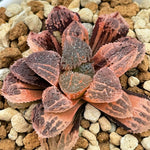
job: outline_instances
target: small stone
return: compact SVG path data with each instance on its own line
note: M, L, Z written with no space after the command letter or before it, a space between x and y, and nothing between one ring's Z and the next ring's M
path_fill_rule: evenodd
M6 48L2 51L0 51L0 68L6 68L10 66L8 65L10 65L12 61L16 60L22 57L21 53L18 48Z
M142 146L147 150L150 150L150 135L149 137L143 138L143 140L141 142Z
M145 81L143 85L143 88L148 91L150 92L150 80L146 81Z
M146 72L148 69L148 64L149 66L148 62L148 58L147 55L145 55L143 61L139 64L137 68L141 71L142 71Z
M10 122L7 124L6 131L8 134L12 128L11 122Z
M92 145L98 145L98 142L95 135L89 131L88 130L84 130L82 133L82 136L86 138Z
M128 90L134 93L144 94L144 90L139 88L140 87L133 86L135 87L130 87L126 90Z
M121 150L134 150L138 145L138 141L136 137L130 134L126 134L125 136L121 138L120 142L120 146Z
M136 76L139 72L139 70L135 68L133 68L129 70L125 73L127 76Z
M5 13L6 12L6 8L2 7L0 7L0 19L1 17L4 21L8 21L8 18Z
M74 0L69 4L68 9L71 9L80 8L80 0Z
M133 26L134 22L129 18L125 18L125 19L129 26L129 28L133 30L134 27Z
M10 40L14 40L20 37L20 36L27 35L28 31L28 29L26 25L22 22L20 22L16 24L10 31L9 38Z
M110 14L116 12L116 10L112 8L108 7L102 7L99 12L98 16L106 14Z
M1 125L0 128L0 137L1 141L2 139L6 138L7 134L6 130L4 125Z
M38 136L35 132L34 130L33 132L26 135L23 140L24 145L25 149L33 149L39 146L40 146L40 142L38 138Z
M39 33L42 27L42 23L38 16L33 14L29 15L28 17L26 17L24 21L25 23L31 31L36 32L38 33L38 31Z
M93 28L92 24L88 23L82 23L82 25L86 28L88 32L89 38L90 39L92 35Z
M128 36L135 38L136 36L133 30L129 29L129 31L127 35Z
M119 78L120 80L121 86L126 89L128 85L127 86L128 81L128 77L124 74Z
M10 47L14 48L18 48L18 41L16 40L12 41L11 40Z
M5 19L4 21L1 17L0 19L0 25L4 24L5 22L6 24Z
M0 80L2 80L2 82L10 71L8 68L2 68L4 69L0 69Z
M42 4L43 2L44 8L44 15L47 19L49 13L51 12L54 6L50 5L49 3L45 1L41 1Z
M81 125L79 128L79 136L81 136L82 132L85 130Z
M86 8L82 8L78 13L80 17L82 22L87 22L91 23L93 19L93 13L90 9Z
M0 109L1 111L4 107L4 105L2 101L1 100L2 98L0 94ZM0 88L1 90L1 86L0 84Z
M23 146L24 144L23 145L23 140L24 136L23 135L19 135L17 139L16 140L16 144L19 146Z
M97 139L99 142L100 143L106 142L109 141L109 134L106 132L100 132L97 137Z
M95 122L98 120L101 114L101 112L97 109L91 105L89 104L88 103L85 107L84 116L84 118L94 123Z
M11 140L7 139L2 139L4 140L0 140L0 150L15 150L15 142Z
M148 72L139 72L136 77L141 81L139 82L143 82L149 80L150 80L150 72L146 71Z
M118 146L120 145L121 136L115 132L112 132L110 135L110 142L115 145Z
M97 144L96 146L94 145L89 144L88 148L86 149L89 150L100 150L100 148Z
M100 143L99 146L100 146L100 150L110 150L109 146L109 142L103 142L105 143Z
M8 135L9 139L12 140L16 140L18 136L18 133L12 128L11 127L10 133Z
M117 131L116 130L116 124L112 123L111 124L111 129L108 131L109 133Z
M44 19L44 11L39 11L39 12L35 14L42 20Z
M111 0L111 7L114 7L118 5L126 5L132 3L132 0Z
M132 87L136 86L140 83L139 79L133 76L130 76L128 79L128 83L130 87Z
M32 55L32 50L30 49L27 50L22 53L23 58L24 57L28 57L31 53Z
M44 10L44 6L41 2L37 1L31 1L26 4L31 7L31 11L34 13L36 13L40 11Z
M6 9L6 12L5 13L8 17L12 17L20 13L22 10L21 6L18 4L13 4L9 5Z
M150 55L150 43L144 43L145 47L146 53Z
M81 124L82 127L86 129L90 127L90 122L88 120L82 119L80 124Z
M136 35L138 39L142 42L146 42L146 43L150 42L150 29L135 29Z
M142 8L146 9L150 8L150 1L148 0L143 0L138 2L141 2L139 4L140 8Z
M80 148L75 149L78 150L84 150L86 149Z
M98 17L98 13L95 13L93 16L93 23L95 24L99 16Z
M150 130L140 133L141 138L142 137L146 137L150 136Z
M101 2L101 0L81 0L81 6L84 7L85 7L86 4L90 2L93 2L97 4L98 6Z
M138 144L138 146L134 149L137 150L143 150L145 149L141 146L143 145Z
M76 147L83 148L87 148L88 146L88 142L85 138L81 137L79 137L78 141L77 139Z
M90 2L86 4L85 7L86 8L90 9L93 13L94 14L97 12L98 8L98 7L97 3L94 2Z
M122 127L118 127L116 131L116 133L118 133L120 135L125 135L129 132L126 130Z
M11 119L12 126L17 132L22 133L27 132L31 127L31 125L26 122L22 115L23 114L17 113L19 114L14 115Z
M102 130L103 131L107 131L111 129L111 124L109 120L105 117L104 116L100 118L99 121L100 126Z
M0 111L0 120L6 121L10 121L13 116L19 113L18 111L14 110L15 109L8 107L10 108L8 108L1 110Z
M98 122L96 123L92 123L89 128L89 129L92 133L96 135L99 131L100 129L99 123Z
M23 52L29 49L29 47L27 43L27 36L20 36L18 39L18 46L21 52Z

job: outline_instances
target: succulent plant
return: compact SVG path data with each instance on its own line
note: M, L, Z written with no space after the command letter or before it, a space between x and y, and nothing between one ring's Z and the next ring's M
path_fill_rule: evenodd
M120 83L119 78L122 75L129 69L135 67L140 63L144 56L145 52L143 44L135 38L127 37L126 36L128 32L128 25L119 13L115 13L108 15L99 16L94 28L91 39L89 41L88 33L82 24L79 15L62 6L56 6L47 17L46 24L46 30L39 33L30 33L28 37L28 43L33 52L33 53L26 58L18 59L10 68L11 74L10 72L4 81L2 92L3 96L9 101L15 103L24 103L39 100L41 100L33 110L32 115L32 123L35 130L41 138L51 138L51 147L58 150L70 150L76 142L78 138L78 133L81 109L83 109L81 106L87 102L103 112L110 116L129 130L134 133L138 133L150 129L150 103L149 98L123 90ZM60 44L54 34L56 32L60 33L62 38ZM60 134L60 136L54 144L55 137Z

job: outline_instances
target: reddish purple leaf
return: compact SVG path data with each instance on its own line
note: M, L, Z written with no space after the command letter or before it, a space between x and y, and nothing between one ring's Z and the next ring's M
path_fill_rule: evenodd
M125 21L123 17L118 13L113 13L109 15L105 15L99 16L99 17L97 21L93 30L93 33L91 38L90 45L93 51L93 54L95 54L101 46L110 42L112 42L118 39L118 38L126 36L126 35L128 32L128 25Z
M117 101L122 95L122 92L120 83L119 79L115 76L114 72L113 72L108 68L102 68L94 75L93 80L93 81L90 86L87 90L87 91L84 95L83 99L89 102L94 103L108 103Z
M43 78L51 84L53 85L57 85L60 71L60 55L57 53L53 51L44 51L42 52L37 52L30 55L26 60L27 65L37 74L41 77Z
M30 85L22 82L15 78L13 74L9 73L5 79L3 84L2 91L2 95L9 101L13 103L21 103L34 101L39 100L42 98L42 94L43 90L36 86Z

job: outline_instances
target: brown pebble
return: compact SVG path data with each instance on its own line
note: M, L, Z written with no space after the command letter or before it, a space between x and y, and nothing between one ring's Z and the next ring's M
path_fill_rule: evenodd
M6 48L2 51L0 51L0 68L6 67L10 67L9 66L12 62L13 61L18 59L22 57L22 55L18 48Z
M37 1L31 1L26 4L31 7L31 11L34 13L36 13L40 11L43 11L44 10L44 6L41 2Z
M129 28L133 30L134 26L133 28L134 24L133 22L132 19L128 18L125 18L125 19L129 26Z
M128 86L128 77L124 74L119 78L120 80L121 86L126 89Z
M40 10L42 11L40 11L37 13L36 14L41 20L44 19L44 11Z
M110 143L108 142L103 142L105 143L100 143L99 146L100 146L100 150L110 150L110 146L109 148Z
M4 21L8 21L8 18L5 14L6 8L2 7L0 7L0 19L1 17Z
M7 125L6 130L7 133L9 133L12 127L11 123L10 121Z
M10 31L9 38L10 40L14 40L20 37L20 36L27 35L28 31L28 27L22 22L20 22L16 24Z
M87 139L86 139L82 137L78 137L80 138L78 139L76 144L75 147L78 148L84 148L84 149L88 147L88 143Z
M150 80L150 72L146 71L148 72L139 72L136 76L140 81L141 82L143 83L145 81Z
M82 127L86 129L90 127L90 122L88 120L84 119L82 119L80 124L81 124Z
M142 139L140 135L141 134L133 134L133 137L134 135L137 139L140 144L142 140Z
M116 12L116 10L112 8L108 7L102 7L99 12L98 15L101 16L99 15L110 14Z
M99 142L100 143L107 142L109 139L109 134L106 132L100 132L97 137L97 139Z
M21 52L23 52L29 49L29 47L27 43L27 36L20 36L18 39L18 46Z
M98 7L97 3L93 2L89 2L85 5L85 9L86 8L90 9L93 13L94 15L98 9Z
M102 2L100 5L100 9L104 7L110 7L110 4L107 2Z
M140 133L141 138L142 137L146 137L150 136L150 130L148 130L148 131Z
M149 60L147 56L148 55L145 55L143 60L137 67L140 71L144 71L144 72L148 71L149 65Z
M5 20L4 21L1 17L0 20L0 25L4 23L6 23Z
M3 83L4 82L0 81L0 90L2 87ZM0 92L0 94L1 94L1 93Z
M111 7L114 7L118 5L124 5L132 3L132 0L111 0Z
M9 139L2 139L4 140L0 140L0 150L15 150L15 141L13 141Z
M10 47L14 48L18 48L18 45L17 40L15 40L11 42Z
M130 77L131 76L136 76L139 72L139 70L135 68L131 68L133 69L128 70L125 74Z
M4 125L1 125L0 128L0 139L4 139L7 135L7 133Z
M139 88L140 87L133 86L135 87L130 87L126 90L128 90L135 93L144 94L144 90Z
M124 135L128 133L129 132L122 127L118 127L116 131L116 133L118 133L120 135Z
M141 144L137 144L139 145L134 149L137 150L144 150L144 149Z
M68 7L73 0L63 0L63 5L66 7Z
M150 97L150 92L145 90L144 89L144 93L148 96Z
M7 100L5 98L4 105L4 109L9 107Z
M0 110L4 108L4 105L2 101L1 100L2 97L0 95Z
M40 140L39 142L38 136L34 130L33 132L28 134L24 137L23 142L25 146L25 149L33 149L39 146L40 144Z

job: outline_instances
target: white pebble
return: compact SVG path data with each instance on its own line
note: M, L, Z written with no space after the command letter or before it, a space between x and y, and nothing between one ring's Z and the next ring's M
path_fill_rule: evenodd
M133 30L129 29L129 31L127 35L128 36L135 38L136 36Z
M114 145L119 146L120 144L121 136L115 132L112 132L110 135L110 143L112 143Z
M101 2L101 0L81 0L81 6L84 7L87 3L92 2L94 2L98 4L98 6Z
M150 80L148 80L144 82L143 87L145 90L150 91Z
M0 120L6 121L10 121L12 117L18 113L19 113L19 112L12 108L8 107L8 108L1 110L0 111Z
M80 6L80 0L74 0L69 4L68 9L71 9L69 10L74 9L81 7Z
M98 145L98 142L95 135L89 131L88 130L84 130L82 133L82 136L86 138L87 140L88 138L88 140L91 144L95 146L96 145Z
M42 23L38 16L33 14L29 15L28 17L26 17L24 21L27 26L28 26L31 31L36 32L40 32L40 31L42 27Z
M2 80L3 81L9 72L10 72L8 68L4 68L0 69L0 80Z
M81 136L82 132L85 130L81 125L79 128L79 136Z
M14 115L11 120L12 127L17 131L17 132L22 133L29 131L29 130L31 127L31 125L26 122L22 115L23 114L17 113L19 114Z
M117 131L116 130L116 124L112 123L111 124L111 129L108 131L109 133Z
M78 148L75 150L85 150L82 148Z
M140 8L142 8L146 9L150 8L150 0L141 0L139 4Z
M98 122L96 123L92 123L89 128L89 129L92 133L96 135L100 130L100 127Z
M90 143L87 149L88 150L100 150L100 149L99 145L92 145Z
M16 144L19 146L23 146L24 144L23 145L23 140L24 136L23 135L19 135L17 139L16 140Z
M88 103L85 107L84 116L84 118L94 123L95 122L98 120L101 114L101 112L97 109L91 105L89 104Z
M138 145L138 141L136 137L130 134L127 134L121 138L120 142L120 146L121 150L134 150Z
M107 131L111 130L111 124L109 120L105 117L104 116L100 118L99 121L100 126L102 130L103 131Z
M145 48L146 52L146 53L150 55L150 43L144 43Z
M87 22L91 23L93 20L93 13L90 9L86 8L82 8L78 13L80 17L82 22Z
M18 136L18 133L12 128L11 127L10 133L8 135L9 139L12 140L16 140Z
M133 76L130 76L128 79L128 83L130 87L132 87L136 86L140 83L139 79Z
M91 38L92 34L93 28L92 24L88 23L83 23L82 25L86 28L88 32L89 38Z
M142 146L147 150L150 150L150 135L149 137L143 138L143 140L141 142Z
M13 4L9 5L6 9L5 13L8 17L12 17L20 13L22 10L21 6L18 4Z

